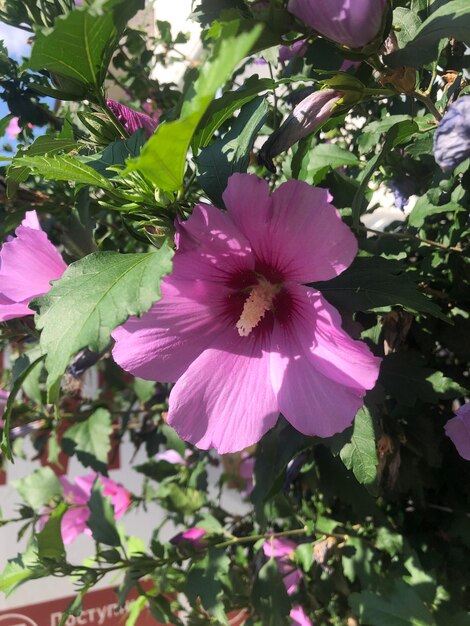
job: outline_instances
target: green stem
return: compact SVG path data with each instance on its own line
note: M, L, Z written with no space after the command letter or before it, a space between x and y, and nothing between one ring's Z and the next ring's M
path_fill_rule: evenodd
M284 531L275 533L271 533L252 535L244 537L234 537L228 541L223 542L215 545L216 548L224 548L236 544L256 542L260 539L264 539L268 540L272 538L282 537L295 535L306 534L309 530L305 527L303 528Z
M430 97L426 93L422 93L417 90L414 94L415 97L423 103L434 117L438 123L442 118L441 113L437 109Z

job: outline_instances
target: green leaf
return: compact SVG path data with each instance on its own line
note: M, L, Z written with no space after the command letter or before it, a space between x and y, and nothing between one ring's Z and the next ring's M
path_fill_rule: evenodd
M206 498L204 493L199 490L191 488L184 489L180 487L175 483L161 485L157 493L158 497L166 500L166 508L185 515L193 514L197 511L204 505ZM148 464L139 466L139 471Z
M16 397L20 391L24 382L27 378L35 369L38 364L45 359L45 355L40 356L31 362L30 363L29 358L24 355L25 359L24 364L24 368L15 377L8 396L2 418L3 420L2 437L0 446L7 459L12 460L10 441L10 423L11 415Z
M90 512L90 516L86 524L92 532L93 539L98 543L102 543L108 545L117 547L121 545L120 537L115 524L114 511L110 497L103 496L103 486L98 477L94 483L88 505Z
M408 217L408 221L409 225L419 229L422 226L428 216L445 213L450 213L455 214L465 210L462 206L454 202L450 202L440 206L436 206L432 204L426 195L419 198L419 199Z
M24 500L36 511L40 510L49 503L51 499L62 494L62 487L59 480L50 467L46 466L35 471L23 478L12 483Z
M140 9L144 8L144 0L109 0L103 3L95 3L96 7L85 7L71 11L57 18L52 29L37 30L30 58L27 64L30 69L38 71L47 71L53 74L60 90L74 99L97 94L104 80L111 57L130 18Z
M403 536L385 527L378 528L376 544L377 549L386 551L390 556L394 556L402 552L404 543Z
M259 571L256 579L253 585L252 600L253 606L260 615L263 626L286 626L290 623L288 617L291 608L288 594L282 578L274 559L272 557Z
M126 320L129 315L140 315L148 310L160 297L160 278L171 271L172 250L166 244L157 251L144 254L121 254L114 252L100 252L94 253L70 265L63 275L46 295L33 301L32 306L38 309L37 327L42 330L41 345L46 354L47 382L50 396L56 397L57 391L56 387L72 356L85 347L100 353L108 345L111 331Z
M38 551L38 558L41 560L50 559L56 561L64 560L66 556L63 540L62 541L61 526L62 518L68 507L63 501L52 513L37 537Z
M90 167L107 178L116 177L116 173L107 169L111 166L116 165L125 165L126 161L131 157L138 157L141 149L145 142L145 134L143 129L140 129L126 140L118 139L109 144L102 153L98 155L98 158L93 158L87 162Z
M407 66L418 68L434 60L436 56L439 44L442 39L453 38L466 43L470 43L470 5L467 0L450 0L441 6L428 17L405 47L386 56L385 60L390 67Z
M402 270L400 264L378 257L357 257L348 269L339 276L330 281L323 283L316 283L314 286L321 291L328 301L338 308L353 312L358 311L366 311L386 306L400 305L413 312L426 313L444 320L448 321L437 305L418 290L417 286L409 275Z
M19 585L33 578L33 571L14 561L9 561L0 575L0 591L7 596L11 594Z
M334 144L322 143L307 152L300 169L299 178L315 185L321 182L330 171L343 166L355 166L359 164L359 160L353 153Z
M202 117L218 90L231 75L236 66L249 52L261 33L263 26L257 25L251 32L235 33L240 22L236 21L224 25L225 33L215 44L211 57L203 65L199 77L193 86L194 94L184 102L179 120L160 124L155 133L146 144L138 158L130 162L127 171L140 170L158 187L167 191L176 191L182 186L187 152L193 135Z
M399 48L403 48L406 44L414 38L421 25L421 20L415 11L402 7L397 7L393 13L393 23L397 38Z
M353 222L356 229L359 225L360 217L366 209L368 202L366 198L366 193L369 182L373 175L388 153L396 146L409 140L419 129L418 124L410 118L396 123L387 131L384 144L376 156L371 159L362 174L361 182L352 202L352 210Z
M351 594L349 598L350 605L364 626L435 626L435 622L430 612L414 590L401 580L396 580L390 594L380 595L368 590Z
M353 583L358 579L364 587L369 585L373 576L373 565L374 551L367 542L357 537L350 537L347 542L347 546L342 550L342 563L344 575Z
M282 488L285 470L288 464L296 453L312 445L312 440L306 437L284 422L279 421L277 426L266 434L259 443L256 458L254 474L255 480L255 485L249 499L254 503L257 519L261 526L266 525L265 502Z
M193 140L193 150L206 147L209 143L215 131L239 109L256 97L261 92L275 87L275 81L266 78L260 79L257 74L249 77L243 85L236 91L227 92L210 104L199 125Z
M259 97L243 106L230 131L222 138L203 148L197 159L198 168L200 172L199 179L201 186L213 203L217 206L223 206L222 195L226 187L228 179L234 172L246 172L249 164L250 153L257 135L265 120L268 112L268 106L264 97Z
M388 131L391 127L400 122L411 121L412 118L408 115L399 115L391 115L380 120L374 120L362 128L360 135L358 138L358 146L361 153L369 152L370 150L375 149L379 141L381 134Z
M47 155L51 156L61 152L67 153L78 149L78 145L73 137L63 137L48 134L38 137L28 148L21 148L17 153L11 164L7 170L7 186L8 196L12 196L18 184L25 181L28 177L31 168L21 163L21 158L25 156Z
M26 156L16 159L12 162L12 167L22 167L27 168L36 174L43 176L48 180L52 180L71 181L88 185L92 185L104 189L113 189L112 184L103 176L88 165L84 163L77 158L69 156L41 156Z
M368 409L364 405L355 416L353 433L351 438L351 442L346 444L342 449L340 453L340 457L347 468L352 470L357 480L361 483L367 485L372 485L376 480L378 460L374 430L373 419Z
M224 624L228 624L223 605L223 582L228 572L230 564L230 560L226 555L222 549L209 548L204 558L192 564L186 579L186 593L190 602L194 607L199 597L204 608L212 615Z
M4 593L8 596L20 585L29 580L44 577L49 575L49 571L39 563L37 556L37 548L33 541L27 548L26 551L18 555L16 559L9 560L3 571L0 575L0 591Z
M111 448L111 441L110 439L113 429L111 417L109 411L103 408L98 408L89 418L82 422L74 425L65 431L62 440L62 447L65 453L71 456L76 455L79 461L86 467L91 467L95 470L103 474L107 473L106 467L108 459L108 455Z
M155 393L155 381L150 381L135 377L133 383L133 389L136 394L138 399L144 403L148 402L153 396Z
M445 377L442 372L425 367L425 360L421 355L415 352L410 351L391 354L384 359L381 368L380 379L387 392L397 399L405 406L414 406L418 398L425 402L435 403L440 398L456 398L466 394L466 390L450 378Z
M138 618L144 609L147 601L145 596L141 595L136 599L132 601L129 605L128 612L128 616L125 623L125 626L135 626Z

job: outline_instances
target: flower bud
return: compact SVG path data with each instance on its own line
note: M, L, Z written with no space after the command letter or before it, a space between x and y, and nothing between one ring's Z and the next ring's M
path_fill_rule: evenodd
M312 133L330 117L336 104L342 97L341 93L333 89L324 89L312 93L302 100L277 130L273 133L260 150L259 161L271 171L275 171L272 159L279 154L283 152L304 137Z
M447 172L452 170L463 161L470 156L470 96L463 96L450 106L440 122L437 128L434 139L434 155L436 161L443 171Z
M470 460L470 402L460 407L456 412L456 416L448 421L445 426L445 433L452 441L461 457L466 460Z
M129 134L132 134L140 128L144 129L146 137L149 138L155 131L158 125L158 122L147 115L134 110L111 99L106 99L106 105L111 111Z
M336 43L353 48L361 48L376 38L381 31L385 7L387 0L289 0L288 10L320 34Z

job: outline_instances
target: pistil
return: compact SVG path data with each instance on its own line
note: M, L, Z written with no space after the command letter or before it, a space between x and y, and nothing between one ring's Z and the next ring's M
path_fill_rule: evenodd
M245 301L242 313L236 325L239 335L243 337L248 336L251 332L259 323L263 318L268 310L272 308L273 299L280 290L280 285L271 284L265 278L261 277L257 285L252 288L246 301Z

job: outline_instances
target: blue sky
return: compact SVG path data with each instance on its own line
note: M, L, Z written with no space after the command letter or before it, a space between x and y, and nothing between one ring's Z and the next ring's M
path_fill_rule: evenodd
M29 32L0 22L0 37L7 49L10 57L21 63L23 57L29 57L31 47L27 40L33 35ZM8 108L5 102L0 99L0 119L9 114ZM4 137L2 142L10 143L15 149L17 142ZM42 98L51 106L54 101L49 98ZM0 154L8 154L0 149ZM10 152L7 156L11 156Z

